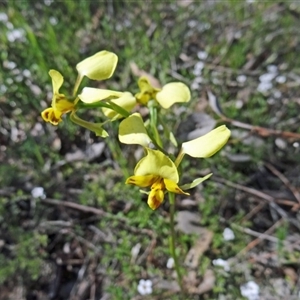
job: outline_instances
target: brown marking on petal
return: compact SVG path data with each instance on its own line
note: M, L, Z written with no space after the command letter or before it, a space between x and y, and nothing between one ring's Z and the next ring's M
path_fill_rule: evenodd
M161 202L154 196L151 198L152 202L151 200L151 204L150 208L153 210L156 210L161 204Z
M135 186L136 180L132 178L128 178L126 181L126 184L134 184Z

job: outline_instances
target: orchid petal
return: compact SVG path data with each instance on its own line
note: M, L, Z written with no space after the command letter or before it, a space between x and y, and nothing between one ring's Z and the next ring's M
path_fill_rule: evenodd
M56 99L55 108L55 113L57 116L57 112L60 114L66 113L73 110L74 108L74 103L64 98L60 99Z
M49 74L52 80L53 94L53 99L57 93L58 94L59 94L59 90L61 87L64 81L63 77L61 73L55 70L51 69L49 72Z
M189 193L184 192L174 181L166 179L164 179L165 186L168 191L171 192L179 194L182 194L189 195Z
M44 121L49 122L54 125L58 125L62 120L61 118L61 114L57 117L55 113L53 108L51 107L46 109L41 113L41 115Z
M82 93L77 97L81 98L79 99L85 103L93 103L98 102L105 99L112 97L117 98L115 97L120 97L124 94L122 92L112 91L114 90L99 89L95 88L85 87L84 89L83 87Z
M204 158L210 157L220 150L227 142L230 136L230 131L224 124L211 131L205 135L193 140L186 142L182 144L182 152L189 155L193 157Z
M157 150L153 150L148 148L145 148L147 152L147 156L146 156L139 161L135 168L134 173L136 176L153 175L159 176L162 178L171 180L176 183L179 181L179 177L177 169L175 165L171 159L161 152Z
M137 93L135 96L138 102L144 105L146 105L147 104L149 100L154 99L157 92L161 90L152 86L148 78L144 76L141 76L138 81L138 85L140 89L140 93Z
M152 189L148 197L148 201L147 202L149 206L152 210L156 210L162 203L164 199L164 191L159 189Z
M163 86L162 90L157 93L156 95L156 99L162 107L166 109L170 107L175 103L182 102L187 102L190 100L191 96L189 88L184 84L180 82L176 82L172 83L169 83Z
M142 119L139 113L134 113L127 118L122 121L119 126L119 139L121 143L128 144L137 144L145 147L148 146L151 141L151 140L147 133ZM145 174L140 174L143 175L147 175Z
M78 72L80 77L86 76L90 79L95 80L102 80L110 78L114 72L118 61L117 55L111 52L107 51L100 51L94 55L87 58L82 61L75 66Z
M151 186L159 177L157 176L151 175L147 175L145 176L132 176L127 179L125 183L128 184L136 185L137 186L142 187L142 188Z

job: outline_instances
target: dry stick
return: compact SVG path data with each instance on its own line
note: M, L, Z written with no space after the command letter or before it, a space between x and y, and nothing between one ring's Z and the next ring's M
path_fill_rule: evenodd
M298 133L284 131L267 128L259 126L253 126L253 125L234 120L230 118L229 118L223 114L220 108L220 106L216 96L212 93L210 89L207 89L206 92L208 100L208 102L213 111L220 117L222 121L229 123L237 127L241 128L246 129L259 135L263 137L274 136L279 136L283 138L285 138L300 139L300 134Z
M270 206L275 209L280 216L286 219L289 217L287 213L281 208L276 204L273 197L267 194L257 190L226 180L222 178L214 177L213 180L227 185L236 189L241 190L265 200L268 201ZM300 225L298 221L294 219L290 218L289 219L289 220L293 225L299 229L300 229Z
M250 229L244 228L243 229L244 232L249 234L254 235L254 233L258 236L255 240L251 241L248 245L237 254L237 256L243 255L250 250L255 247L264 239L266 239L274 242L278 242L278 239L269 235L269 234L273 233L275 229L283 223L284 219L282 218L279 220L274 224L267 230L263 233L258 233Z
M230 181L225 179L214 176L213 178L212 176L212 180L222 183L226 185L234 188L240 190L244 191L248 193L256 196L269 202L273 202L274 198L271 196L267 194L249 187L244 186Z
M285 138L300 139L300 134L292 132L277 130L272 129L258 126L255 126L245 123L231 119L223 115L221 115L223 121L231 124L237 127L249 130L263 137L267 137L272 135L277 136L281 136L279 137Z
M296 210L300 205L300 194L298 190L294 187L286 177L273 166L269 163L266 162L265 165L269 170L281 180L284 184L293 194L295 198L298 202L298 205L295 205L293 208L293 210Z
M152 231L148 229L137 229L133 227L128 224L128 220L125 218L108 213L100 209L71 202L70 202L46 198L48 199L41 199L40 201L47 204L66 207L81 211L87 213L91 213L100 216L102 216L116 220L124 223L123 225L128 229L134 233L144 233L150 236L154 240L156 240L156 234Z
M253 216L261 210L266 204L266 202L261 202L253 208L242 220L241 222L243 222L243 221L251 219L252 217Z

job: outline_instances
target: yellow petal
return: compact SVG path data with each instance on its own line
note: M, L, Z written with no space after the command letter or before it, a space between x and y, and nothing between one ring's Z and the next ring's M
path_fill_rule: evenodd
M145 147L148 146L151 141L151 140L148 135L145 128L144 123L139 113L134 113L127 118L122 121L119 126L119 139L121 143L128 144L136 144L141 145Z
M175 83L170 83L163 86L162 90L157 93L156 95L156 99L162 107L166 109L173 105L174 103L183 102L187 102L189 101L191 97L189 88L184 84L180 82L173 82Z
M137 186L142 187L142 188L151 186L159 177L157 176L151 175L147 175L145 176L132 176L127 179L125 183L128 184L136 185Z
M61 114L58 115L54 113L54 109L52 107L44 110L41 114L41 115L44 120L44 121L49 122L54 125L58 125L62 120L61 118Z
M112 90L100 89L94 88L86 87L81 91L83 92L79 95L78 96L82 102L83 101L85 103L94 103L111 97L116 98L116 97L120 97L124 94L121 92L114 91Z
M141 159L135 167L134 174L140 176L149 175L153 175L158 176L162 178L171 180L176 183L179 181L179 177L177 169L175 165L171 159L161 152L157 150L153 150L148 148L145 148L147 152L147 156Z
M76 68L80 76L81 77L86 76L90 79L95 80L102 80L110 78L115 70L118 60L117 55L111 52L105 51L101 51L92 56L89 57L77 64Z
M161 90L154 87L151 85L149 80L147 77L143 76L144 77L140 77L138 81L138 85L140 90L140 93L137 93L135 96L138 102L144 105L145 105L149 102L148 101L155 98L157 92Z
M131 93L127 92L123 92L125 93L122 93L121 97L117 99L111 101L124 109L128 112L132 110L136 104L136 100ZM115 119L120 118L123 116L111 109L106 108L102 108L104 115L111 119L113 118Z
M209 157L213 155L223 147L227 142L230 136L230 131L224 124L211 131L205 135L196 139L186 142L182 144L182 149L183 153L187 154L193 157L204 158Z
M152 189L148 197L148 201L147 202L149 206L152 210L156 210L162 203L164 199L164 191L163 191L159 189Z
M65 113L66 113L73 110L74 108L74 103L69 101L65 98L61 98L63 99L56 99L55 108L55 112L57 115L56 111L59 111L60 114Z
M172 180L164 179L165 186L167 190L174 193L181 194L189 195L189 193L185 192L174 182Z
M63 77L60 72L57 71L52 69L52 70L49 71L49 74L52 80L53 94L54 95L59 94L59 90L62 85L64 80Z

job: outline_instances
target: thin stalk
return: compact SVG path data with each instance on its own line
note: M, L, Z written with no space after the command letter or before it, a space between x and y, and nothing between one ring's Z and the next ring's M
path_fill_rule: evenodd
M170 229L171 233L170 240L170 249L171 255L174 260L175 269L177 276L177 280L180 287L182 293L184 294L184 290L182 278L182 274L181 273L177 255L176 256L175 246L175 242L176 238L175 233L175 224L174 220L175 210L175 194L170 192L168 192L169 196L170 208Z
M76 108L79 109L85 109L98 108L102 108L104 107L112 110L116 112L126 118L127 117L131 114L130 113L120 106L114 103L109 100L103 100L93 103L87 103L79 102L76 104Z
M150 117L150 126L154 140L155 140L155 144L156 144L161 148L163 148L162 141L160 137L159 133L157 129L158 120L157 117L157 108L158 107L154 106L153 102L149 102L148 107L149 107Z
M73 92L73 96L76 96L78 89L83 78L84 77L79 74L78 75L74 86Z
M185 154L183 151L182 147L180 151L181 152L179 152L175 161L175 163L174 161L176 167L178 168L178 167L182 160Z

